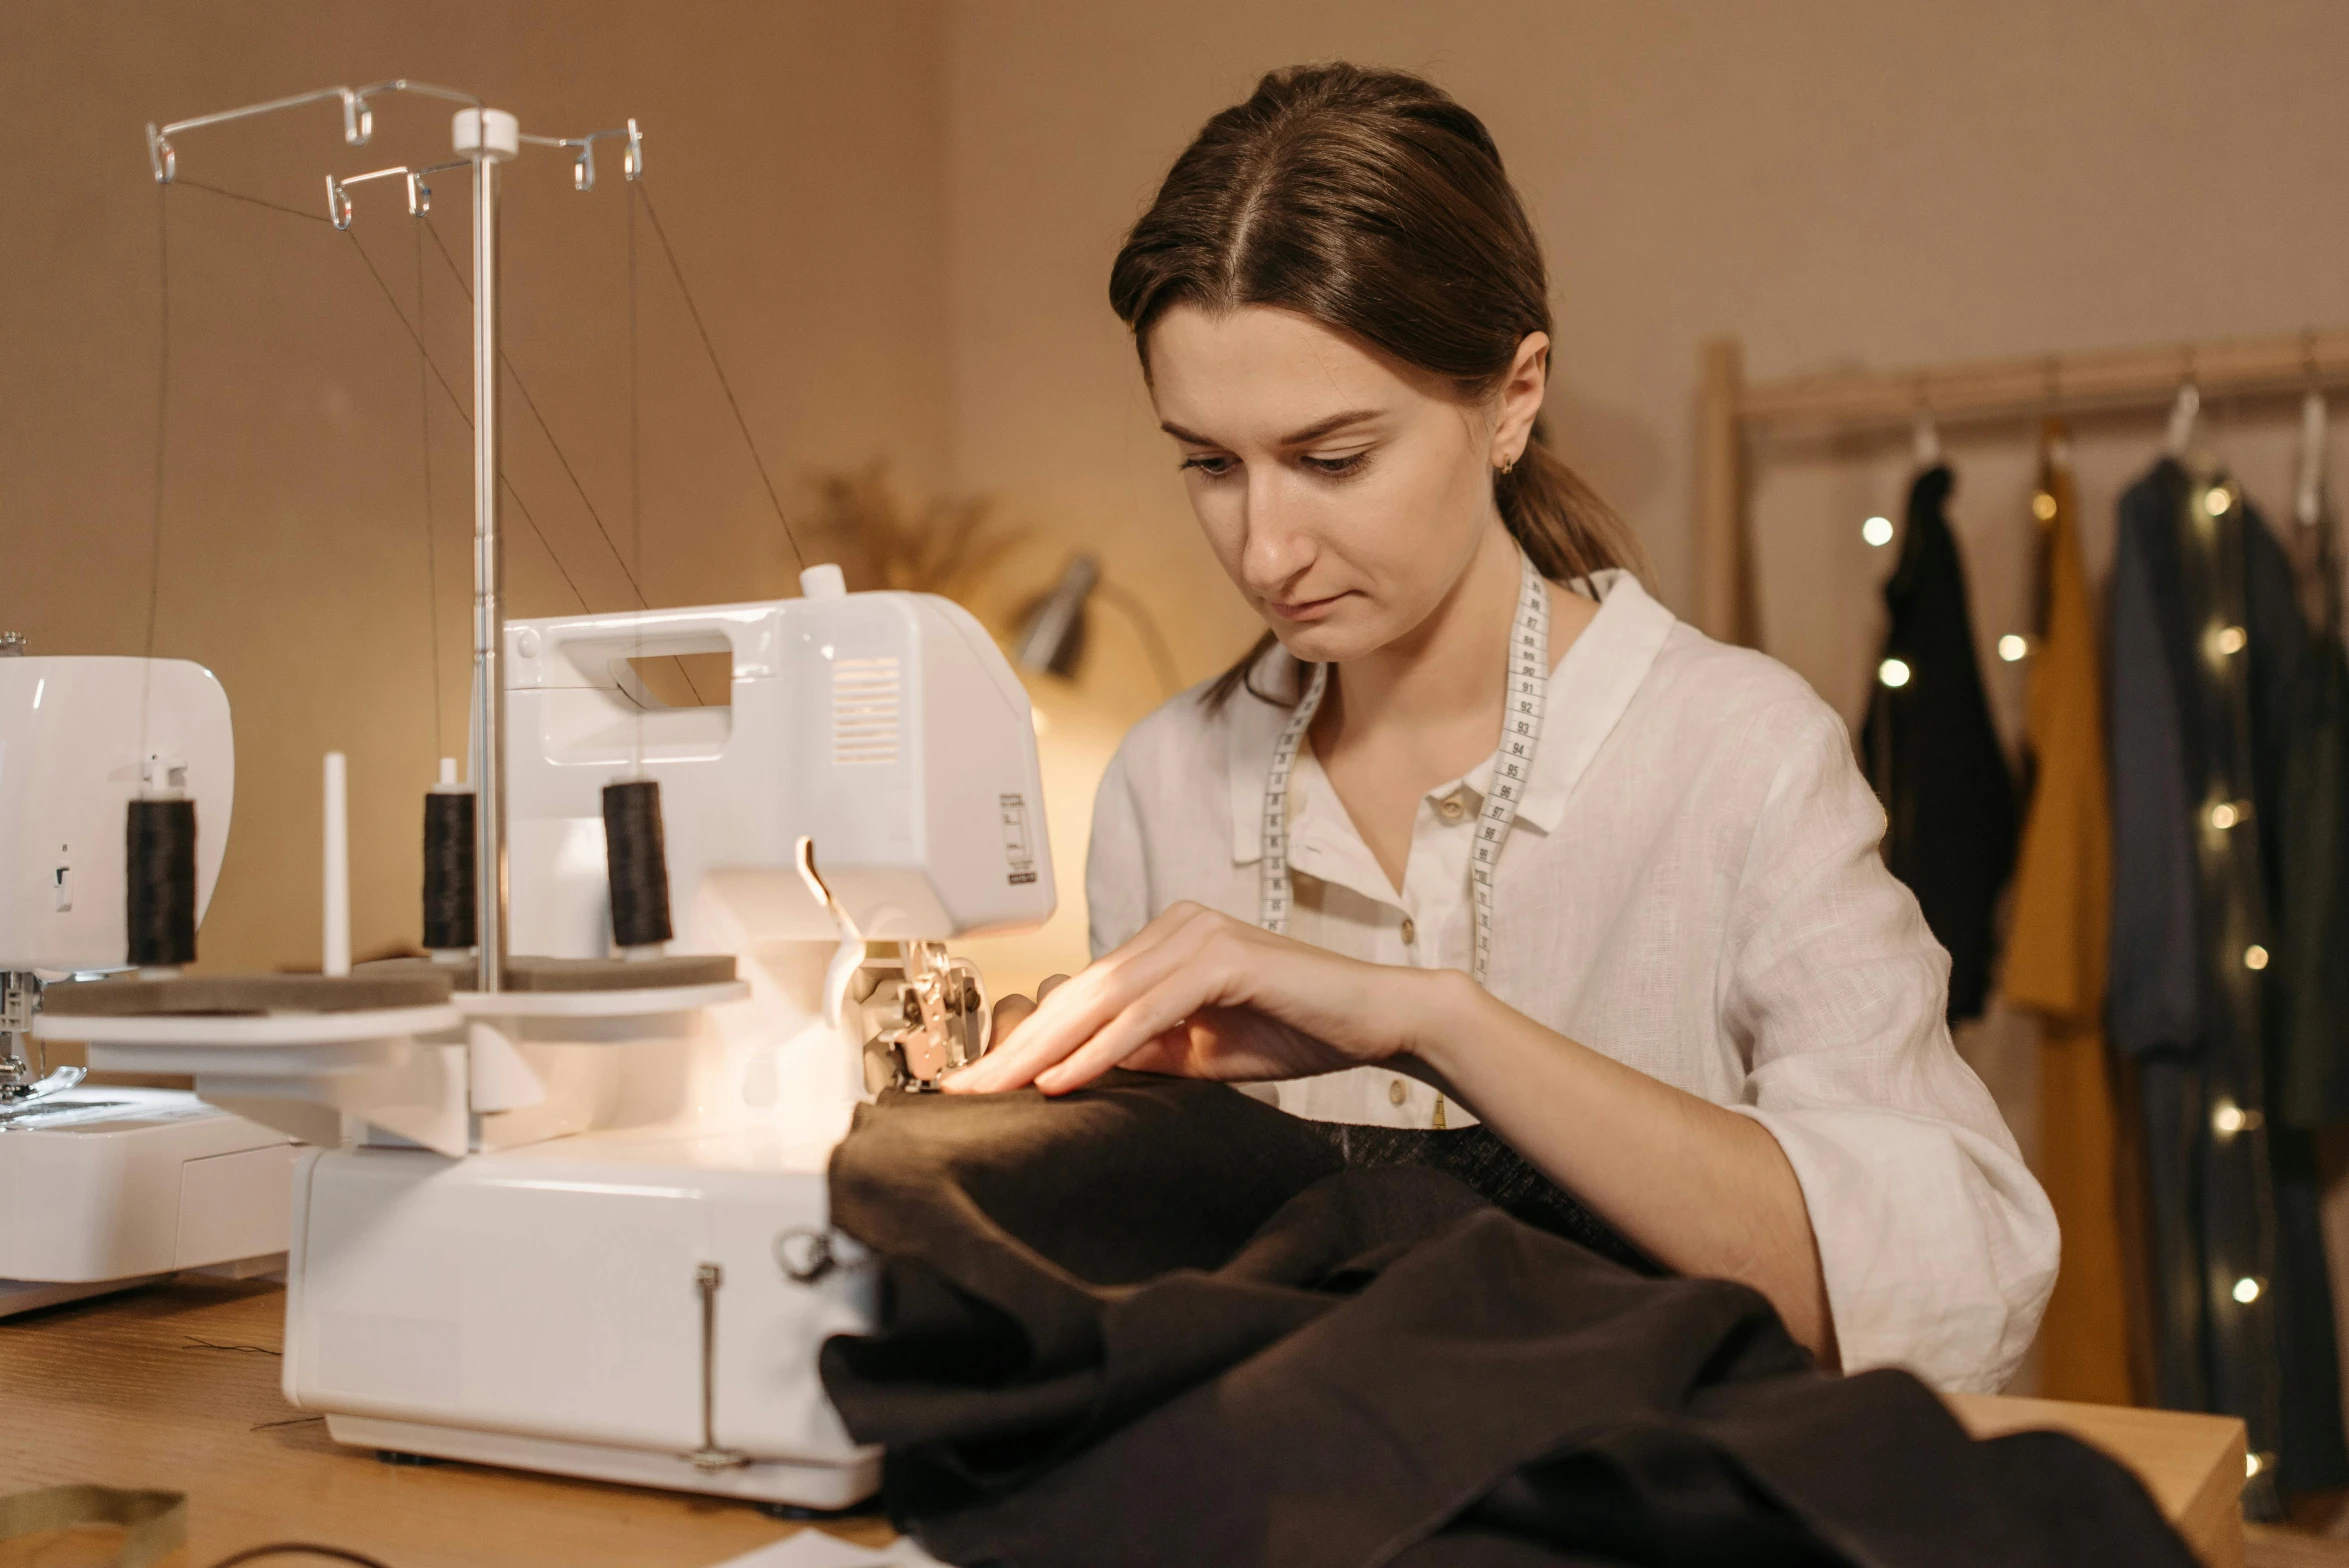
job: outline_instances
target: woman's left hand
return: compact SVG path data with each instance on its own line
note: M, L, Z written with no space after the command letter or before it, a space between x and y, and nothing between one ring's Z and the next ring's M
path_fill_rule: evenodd
M1285 1079L1369 1064L1412 1050L1423 999L1449 973L1373 965L1270 933L1193 903L1176 903L1135 936L1051 992L1001 1045L946 1079L948 1092L994 1092L1033 1084L1050 1095L1074 1090L1114 1067L1230 1081Z

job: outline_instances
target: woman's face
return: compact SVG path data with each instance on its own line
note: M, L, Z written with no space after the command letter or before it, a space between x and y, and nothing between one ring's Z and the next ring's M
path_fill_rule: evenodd
M1191 504L1224 569L1289 651L1303 661L1344 661L1388 646L1424 622L1501 527L1492 492L1492 470L1521 453L1540 402L1548 339L1530 334L1504 387L1483 405L1463 403L1449 382L1393 361L1308 317L1252 305L1223 313L1178 306L1155 323L1147 343L1154 408L1179 448Z

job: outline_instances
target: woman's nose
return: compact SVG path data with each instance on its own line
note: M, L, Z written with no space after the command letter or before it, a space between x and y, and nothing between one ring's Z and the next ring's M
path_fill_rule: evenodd
M1274 597L1311 562L1313 552L1311 537L1292 507L1285 504L1277 483L1251 483L1247 499L1246 537L1242 557L1243 576L1251 590Z

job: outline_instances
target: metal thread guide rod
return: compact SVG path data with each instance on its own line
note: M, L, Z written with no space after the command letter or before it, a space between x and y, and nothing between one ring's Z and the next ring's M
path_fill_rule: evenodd
M410 217L422 220L431 203L428 175L469 166L473 175L473 311L475 499L472 723L470 737L474 803L476 986L483 993L503 990L508 944L503 662L504 576L501 489L499 218L502 166L528 144L573 152L573 188L584 193L596 187L595 142L624 140L623 173L633 183L644 169L643 138L637 122L572 138L524 134L513 114L487 107L476 94L404 79L392 79L357 88L336 87L146 128L151 164L158 184L176 179L178 154L171 137L190 130L328 101L341 104L345 144L365 147L373 135L372 98L397 92L465 104L453 119L454 160L420 166L393 166L346 177L326 176L328 216L338 230L348 230L355 218L352 187L378 180L402 180Z
M750 1463L746 1454L720 1447L715 1437L714 1412L716 1374L716 1296L723 1282L722 1266L712 1263L697 1264L695 1283L700 1300L701 1341L700 1391L703 1446L688 1457L696 1469L706 1472L740 1468Z
M505 847L505 707L502 670L504 579L501 488L499 225L500 164L519 151L519 128L513 116L486 109L460 113L456 134L457 147L473 160L473 272L475 499L472 732L470 745L475 781L476 989L487 994L502 991L508 946L508 868Z

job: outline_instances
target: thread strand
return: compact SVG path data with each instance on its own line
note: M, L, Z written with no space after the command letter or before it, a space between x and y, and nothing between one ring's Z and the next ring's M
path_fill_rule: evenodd
M153 662L158 629L167 467L170 368L169 185L159 185L157 208L158 275L158 346L148 592L143 642L140 715L140 766L147 762Z
M430 697L436 758L446 754L442 710L443 691L440 635L438 628L438 585L431 452L432 431L430 417L431 398L430 364L423 352L426 323L426 296L421 233L415 235L414 249L416 296L416 323L419 351L419 382L424 545L427 570L427 624L430 653Z
M804 570L806 558L795 537L768 471L759 453L739 401L721 363L713 341L683 275L681 266L642 179L631 186L641 201L672 274L763 485L769 502L796 560Z

